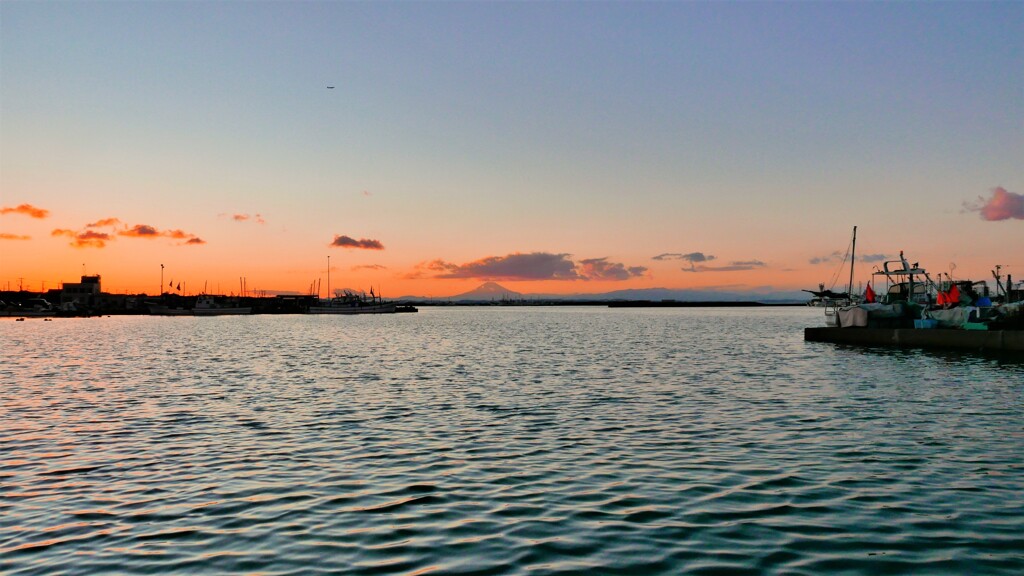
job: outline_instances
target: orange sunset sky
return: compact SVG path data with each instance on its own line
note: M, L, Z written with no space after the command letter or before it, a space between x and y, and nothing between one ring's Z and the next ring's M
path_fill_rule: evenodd
M328 256L333 288L381 289L386 296L449 296L491 280L522 293L594 293L629 288L693 288L761 292L809 289L834 278L853 226L858 225L858 281L867 281L872 267L904 250L911 262L961 278L986 279L995 263L1024 278L1024 3L202 3L5 3L0 4L0 286L38 290L100 273L105 291L155 294L163 282L184 283L187 291L237 292L241 276L252 290L305 292L319 279L326 294Z

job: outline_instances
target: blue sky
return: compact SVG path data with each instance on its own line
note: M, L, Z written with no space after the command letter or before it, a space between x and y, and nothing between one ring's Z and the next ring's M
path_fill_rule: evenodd
M5 2L0 7L0 180L3 206L30 203L54 212L44 225L4 216L3 230L32 237L31 246L66 268L83 256L48 235L48 228L72 228L105 217L189 230L209 240L186 258L205 275L231 261L281 283L309 282L335 234L379 239L387 249L370 254L343 252L353 265L381 264L392 283L417 264L437 259L459 263L520 252L566 253L651 268L641 284L711 283L650 260L657 253L702 251L726 260L766 262L763 278L728 278L727 284L805 284L820 271L807 264L823 243L843 249L851 226L859 223L876 252L913 251L940 261L1011 261L1024 243L1021 221L985 222L962 207L997 188L1024 193L1024 3L839 3L561 2L557 3ZM182 251L148 245L148 254L92 250L88 258L123 275L114 263L176 258ZM6 277L24 268L24 244L4 243ZM232 228L218 214L262 213L265 227Z

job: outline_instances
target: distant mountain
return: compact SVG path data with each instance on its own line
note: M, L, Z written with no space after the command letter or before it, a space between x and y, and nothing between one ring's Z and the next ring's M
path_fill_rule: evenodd
M499 301L503 299L519 299L549 301L569 300L580 301L647 300L653 301L668 300L695 302L746 301L771 302L805 302L810 296L800 291L774 291L769 288L747 291L730 291L658 288L640 289L627 289L601 293L551 294L525 294L513 291L493 282L487 282L474 290L442 299L452 302L465 301ZM424 297L404 296L400 300L429 300Z
M449 299L453 301L466 300L474 300L479 301L484 300L488 301L492 300L511 299L522 298L522 294L508 289L494 282L486 282L475 289L465 293L452 296Z

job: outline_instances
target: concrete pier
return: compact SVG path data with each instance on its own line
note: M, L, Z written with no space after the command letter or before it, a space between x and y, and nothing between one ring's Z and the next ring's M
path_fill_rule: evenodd
M805 327L804 341L825 342L870 346L884 346L970 350L990 352L1019 352L1024 354L1024 330L977 331L950 329L902 329Z

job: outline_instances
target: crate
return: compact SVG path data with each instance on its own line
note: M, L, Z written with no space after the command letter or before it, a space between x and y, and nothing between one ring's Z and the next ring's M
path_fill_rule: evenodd
M932 319L919 319L914 321L914 329L933 329L937 328L938 324L938 320Z

